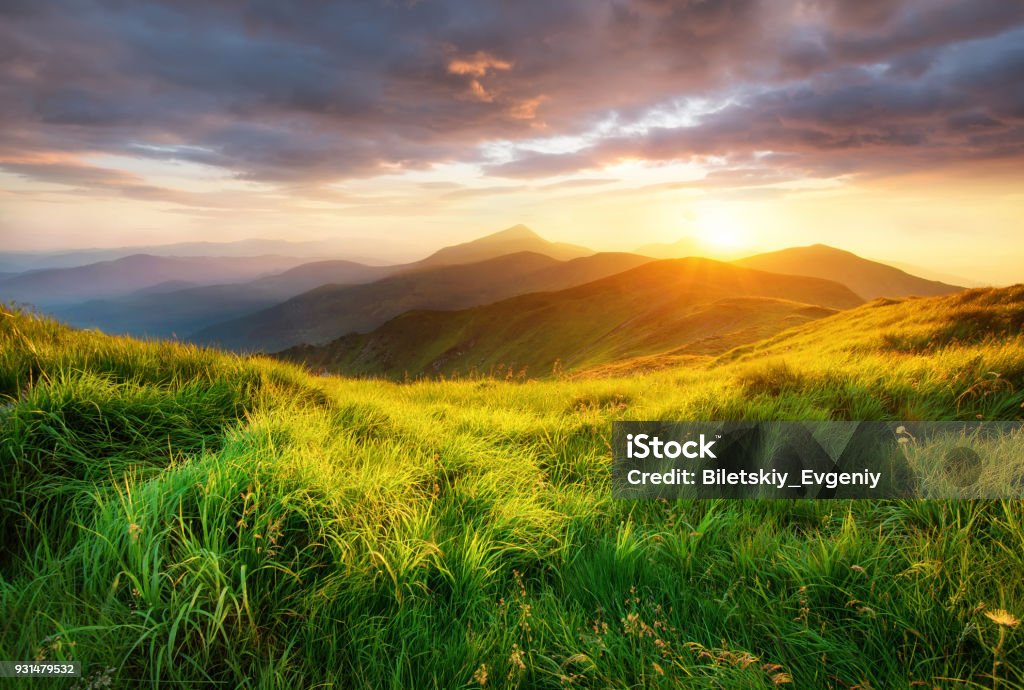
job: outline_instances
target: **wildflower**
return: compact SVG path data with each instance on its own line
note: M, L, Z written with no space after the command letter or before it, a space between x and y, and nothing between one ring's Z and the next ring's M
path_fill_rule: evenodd
M481 664L478 668L473 675L473 679L482 687L486 686L488 677L488 673L486 664Z
M985 616L995 623L1001 626L1014 627L1020 623L1019 619L1009 612L1003 609L997 609L997 610L986 612Z
M513 667L510 671L509 675L511 679L517 668L521 672L526 670L526 666L524 660L524 654L517 643L514 643L512 651L509 658L510 665Z

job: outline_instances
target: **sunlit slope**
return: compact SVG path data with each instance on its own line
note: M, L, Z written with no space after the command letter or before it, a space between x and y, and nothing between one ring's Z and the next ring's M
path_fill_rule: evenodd
M710 370L737 371L759 364L778 368L781 375L829 366L850 365L863 376L874 365L884 370L899 363L914 367L937 357L977 350L992 359L1006 351L1015 352L1021 340L1024 326L1024 286L997 289L983 288L967 290L946 297L891 299L877 299L853 309L841 311L810 323L793 327L760 341L747 343L715 357L695 358L674 351L622 360L578 372L579 378L597 378L644 374L675 366L697 366ZM1000 389L1008 384L997 368L985 374L991 381L982 381L982 387Z
M977 288L942 297L893 299L877 299L858 308L843 312L809 325L787 331L767 340L736 349L721 358L720 362L771 357L853 358L866 353L886 353L898 360L968 345L999 347L1018 342L1024 332L1024 285L998 289Z
M769 274L705 259L657 261L617 275L563 291L525 295L473 309L445 312L410 311L370 333L345 336L321 348L297 347L280 354L283 358L350 374L384 375L393 377L486 372L498 366L537 377L653 353L711 355L772 335L786 328L859 304L861 300L844 286L819 279Z
M693 362L640 377L516 382L488 379L393 383L310 376L288 364L179 345L114 338L20 315L0 314L0 539L0 659L79 658L93 679L112 686L299 688L468 687L509 688L798 688L991 686L994 661L1001 688L1024 685L1023 641L996 621L1024 617L1024 505L1021 501L621 502L610 500L608 434L615 419L1020 419L1024 410L1024 288L973 292L971 297L872 305L820 320L709 369Z
M772 272L826 278L843 284L865 299L873 299L878 297L933 296L951 294L964 288L937 281L921 278L889 265L869 260L847 251L820 244L810 246L789 248L778 251L751 256L734 262L738 265Z

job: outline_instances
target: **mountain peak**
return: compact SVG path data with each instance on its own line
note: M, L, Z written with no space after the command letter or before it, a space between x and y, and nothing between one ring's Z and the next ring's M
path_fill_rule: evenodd
M852 252L829 245L821 243L816 243L803 248L809 250L813 250L820 253L829 253L838 255L853 256L858 256L858 258L862 258ZM791 249L794 250L800 250L799 246Z
M567 260L593 254L593 251L583 247L562 243L548 241L523 224L517 224L504 230L463 243L443 248L416 264L420 267L445 264L472 263L507 254L525 251L535 252L560 260Z
M538 240L544 239L526 225L521 224L516 225L478 239L477 241L489 241Z
M846 285L863 298L870 300L878 297L935 296L960 291L962 287L924 279L883 263L864 258L849 251L822 244L795 247L757 255L736 261L736 265L777 273L823 278L836 281Z

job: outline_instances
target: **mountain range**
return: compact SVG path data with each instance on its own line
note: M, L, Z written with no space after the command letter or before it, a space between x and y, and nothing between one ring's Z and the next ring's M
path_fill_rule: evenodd
M596 253L585 247L548 241L521 224L472 241L443 248L416 262L392 265L375 265L340 259L313 261L297 256L218 257L132 256L64 269L45 269L0 277L0 299L34 303L70 324L118 333L183 339L242 351L285 352L282 356L349 373L384 375L435 375L511 364L537 371L555 365L572 369L634 358L706 356L873 298L940 295L964 289L954 285L920 278L897 268L823 245L785 249L725 263L693 258L681 262L657 261L652 256L698 251L695 240L644 247L645 254ZM189 243L167 251L199 248ZM252 248L264 248L264 241L253 241Z
M522 251L472 263L409 269L368 284L347 286L327 285L305 293L275 306L195 333L192 339L197 342L242 350L255 349L271 352L302 343L323 343L353 331L368 331L409 310L422 309L458 309L487 303L524 293L563 288L617 273L652 260L629 254L599 254L563 261L533 251Z
M246 257L168 257L143 254L136 255L70 268L43 269L25 272L0 280L0 298L28 303L42 307L101 298L125 296L139 290L170 282L198 284L230 283L247 281L293 268L306 260L300 258L273 255Z
M297 258L286 263L302 262L285 271L246 282L218 280L213 276L172 276L167 271L135 272L136 257L82 267L21 274L21 280L12 280L10 291L0 279L0 297L40 305L57 317L78 327L92 327L113 333L163 337L173 335L190 339L194 333L222 323L231 328L229 322L274 306L312 289L368 283L391 275L485 260L519 252L534 252L551 257L569 258L594 254L590 249L548 241L523 226L517 226L469 242L445 248L415 263L386 266L369 265L343 260L305 262ZM221 339L220 328L199 336L206 341L228 343L243 350L267 345L262 342L244 342L231 335ZM462 287L496 299L513 293L506 291L491 292L487 284L492 276L481 275L477 282ZM116 283L121 272L127 272L119 287L97 294L92 281L95 273L103 274L107 283ZM577 283L606 274L567 266L567 271L584 270ZM148 257L156 262L172 265L188 260ZM348 331L335 332L327 325L324 341ZM333 320L334 314L316 312L313 317ZM612 254L596 261L594 266L614 260ZM50 294L57 285L63 286L57 300ZM39 274L43 280L32 282L27 278ZM296 343L289 340L279 340L283 347ZM130 291L147 282L145 275L150 275L149 285ZM77 301L69 302L68 294L77 295ZM386 318L374 321L369 328L383 322ZM561 288L571 283L551 283ZM622 264L622 270L636 264ZM473 301L457 305L477 304ZM444 305L443 301L428 304ZM266 317L276 319L275 313Z
M665 243L654 243L641 246L635 250L636 254L662 259L684 258L702 255L703 247L698 239L691 237L683 237L673 242Z
M863 300L842 284L817 278L774 274L705 259L660 260L566 290L528 294L469 309L449 311L409 311L369 333L347 335L321 347L301 346L281 352L280 357L322 369L356 375L381 375L393 377L488 372L500 366L543 376L558 368L575 369L653 353L692 354L718 354L738 345L767 337L789 327L861 304Z
M379 238L349 238L324 241L291 241L254 238L236 241L218 242L205 241L107 248L95 248L55 251L0 251L0 272L17 273L33 270L76 267L143 254L168 257L247 257L273 255L310 259L317 258L341 258L376 265L388 264L378 253L386 247ZM388 251L389 254L405 252Z
M306 263L286 271L243 283L191 287L164 283L137 291L127 296L50 308L52 314L70 324L85 327L94 327L112 333L157 337L179 336L187 337L194 332L230 319L278 304L296 295L326 284L342 285L368 282L389 274L394 268L372 266L341 260Z
M580 246L546 240L524 225L520 224L475 240L448 247L442 248L416 264L417 267L431 267L435 266L471 263L518 252L535 252L563 261L595 254L593 250Z

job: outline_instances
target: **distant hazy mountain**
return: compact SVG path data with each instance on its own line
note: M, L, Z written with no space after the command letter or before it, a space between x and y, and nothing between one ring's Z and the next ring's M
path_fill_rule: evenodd
M347 286L371 282L393 274L416 271L436 266L436 259L430 258L419 262L389 266L374 266L343 260L309 262L247 282L232 282L227 274L223 280L205 281L177 279L165 280L125 293L105 294L99 298L87 289L76 297L85 301L63 302L46 297L34 301L43 305L57 317L75 326L98 328L107 332L166 337L172 335L184 337L223 322L231 321L273 306L307 291L326 285ZM530 232L517 229L442 250L451 260L476 256L494 258L513 245L535 246L554 254L565 254L565 245L548 242ZM565 267L567 277L574 269L582 272L575 282L583 282L615 270L600 268L602 262L613 263L621 270L645 259L626 259L626 255L605 255L591 266ZM252 243L232 243L251 248L262 247L265 240ZM562 287L570 283L555 279L552 285ZM197 249L205 243L190 243L187 247ZM47 273L45 277L76 275ZM118 262L110 262L111 270L122 265ZM542 276L536 276L536 285L543 285ZM518 292L500 292L501 297ZM331 331L329 338L339 334Z
M533 252L561 260L566 260L594 254L593 250L576 245L553 242L544 239L524 225L516 225L505 230L468 242L443 248L416 264L423 267L471 263L505 255L521 252Z
M704 259L695 258L653 262L606 278L561 291L523 295L484 306L454 311L409 311L368 334L350 334L321 347L296 347L281 353L280 357L346 373L394 376L464 373L474 369L485 372L498 365L526 368L532 376L549 375L557 360L566 370L655 353L686 354L717 354L736 346L770 336L786 328L860 304L864 301L843 285L822 279L762 272Z
M599 254L563 262L535 252L520 252L470 264L410 269L369 284L347 286L324 286L262 311L203 330L193 335L191 339L237 349L273 351L301 343L323 343L346 333L369 330L410 309L458 309L533 291L560 289L619 272L650 261L647 257L624 254Z
M753 256L733 262L738 265L772 272L823 278L844 284L866 300L880 297L931 296L947 294L963 290L962 287L916 277L891 266L862 258L850 252L819 244L793 248Z
M899 269L916 276L929 280L943 282L952 285L961 285L967 288L992 286L990 282L988 283L972 278L961 275L948 273L931 269L931 268L901 261L891 261L887 260L881 262Z
M31 270L76 267L138 255L190 257L248 257L274 255L311 259L342 259L375 266L407 264L411 262L426 265L468 263L520 251L533 251L561 259L567 259L595 253L588 249L567 244L546 241L524 226L518 225L503 231L467 243L444 248L426 259L415 261L416 251L412 248L380 237L370 238L351 237L319 241L295 241L252 239L228 242L188 242L159 245L55 251L0 252L0 278L6 273L18 273Z
M167 293L194 288L200 286L193 281L183 280L169 280L142 288L131 293L129 297L143 296L163 293Z
M281 273L260 278L246 283L165 289L178 281L159 284L120 298L98 300L50 309L53 314L71 325L98 328L109 333L162 337L173 335L181 337L220 322L241 317L279 303L314 287L326 284L357 284L377 279L391 272L395 268L371 266L340 260L304 264Z
M97 328L107 333L164 338L174 336L181 338L192 332L229 318L235 318L264 308L287 298L269 294L242 284L195 287L171 292L145 292L125 297L86 301L82 303L49 307L48 312L65 323L79 328Z
M559 290L583 284L619 273L655 261L651 257L628 253L614 252L604 252L582 257L559 263L536 272L529 277L529 281L517 294L541 291Z
M697 239L690 237L684 237L674 242L668 243L655 243L642 246L635 250L636 254L662 259L683 258L695 256L703 256L706 252L706 248Z
M343 238L329 241L295 241L252 239L229 242L188 242L156 245L53 251L0 252L0 272L19 272L49 268L69 268L142 254L157 256L197 257L247 257L272 255L298 257L307 260L314 258L342 258L372 265L380 265L389 263L375 252L389 248L388 255L395 253L379 239L359 238Z
M265 275L290 269L304 260L293 257L273 256L247 257L162 257L147 255L135 255L124 258L65 269L45 269L23 273L0 281L0 300L15 300L44 307L91 299L123 296L139 290L171 281L184 281L201 284L231 283L247 281Z
M331 260L306 263L278 274L263 277L248 283L250 287L290 297L320 286L331 284L355 284L373 281L403 269L403 266L372 266L345 260Z

